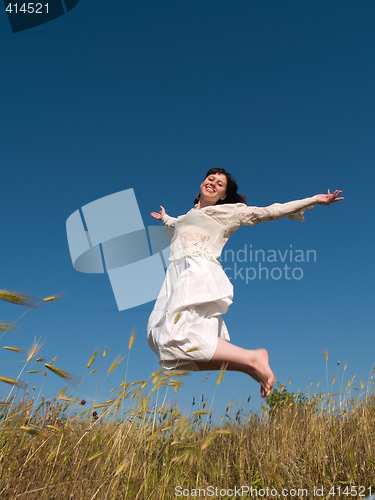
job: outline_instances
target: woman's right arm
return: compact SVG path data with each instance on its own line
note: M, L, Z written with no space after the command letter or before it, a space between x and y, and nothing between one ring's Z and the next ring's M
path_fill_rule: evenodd
M152 211L151 216L158 220L162 220L163 216L167 214L166 213L164 207L160 206L161 209L159 213L153 212Z
M166 229L167 234L171 237L173 236L173 231L174 225L177 219L173 217L171 217L167 215L163 206L160 206L161 209L159 213L153 212L152 211L151 216L158 220L161 220Z

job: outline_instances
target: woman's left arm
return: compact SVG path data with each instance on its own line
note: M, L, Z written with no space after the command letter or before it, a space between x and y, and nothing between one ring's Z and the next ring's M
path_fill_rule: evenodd
M337 190L331 195L328 189L328 195L318 195L308 198L280 204L281 203L276 203L267 207L246 207L239 205L237 205L238 216L242 225L254 225L264 221L278 220L283 217L304 222L303 214L306 209L311 210L317 204L323 204L328 205L333 202L342 200L342 197L338 197L341 192Z

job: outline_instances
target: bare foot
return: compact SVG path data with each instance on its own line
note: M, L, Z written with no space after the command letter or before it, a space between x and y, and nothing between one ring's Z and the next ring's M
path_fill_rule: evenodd
M272 388L275 382L275 378L273 373L269 365L269 359L268 352L264 349L259 349L251 351L250 350L252 358L251 361L251 365L248 372L251 377L258 381L261 385L261 397L266 397L271 394Z
M234 345L218 337L218 343L214 354L210 361L206 361L202 362L196 361L199 370L219 370L224 362L227 366L227 369L230 370L243 372L249 375L261 384L261 396L266 397L270 395L273 386L275 382L275 378L269 364L269 358L266 349L247 350Z

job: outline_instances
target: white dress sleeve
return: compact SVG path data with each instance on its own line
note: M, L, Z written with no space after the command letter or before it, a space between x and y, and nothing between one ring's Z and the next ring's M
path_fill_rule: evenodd
M171 217L166 214L161 219L162 221L166 231L169 237L172 238L174 233L174 225L177 220L177 218Z
M276 203L267 207L253 207L242 204L237 204L236 206L239 219L241 225L254 225L264 221L278 220L283 217L304 222L305 220L303 216L305 210L307 209L311 211L317 202L316 196L313 197L289 202L282 204Z

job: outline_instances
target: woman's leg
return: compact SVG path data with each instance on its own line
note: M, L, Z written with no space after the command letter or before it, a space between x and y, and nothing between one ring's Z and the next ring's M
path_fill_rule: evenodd
M219 337L216 350L210 361L206 362L196 362L200 371L209 370L219 370L223 363L227 363L227 370L244 372L249 375L261 384L261 396L266 397L271 393L275 380L273 373L268 363L268 352L264 349L248 350L234 345Z

